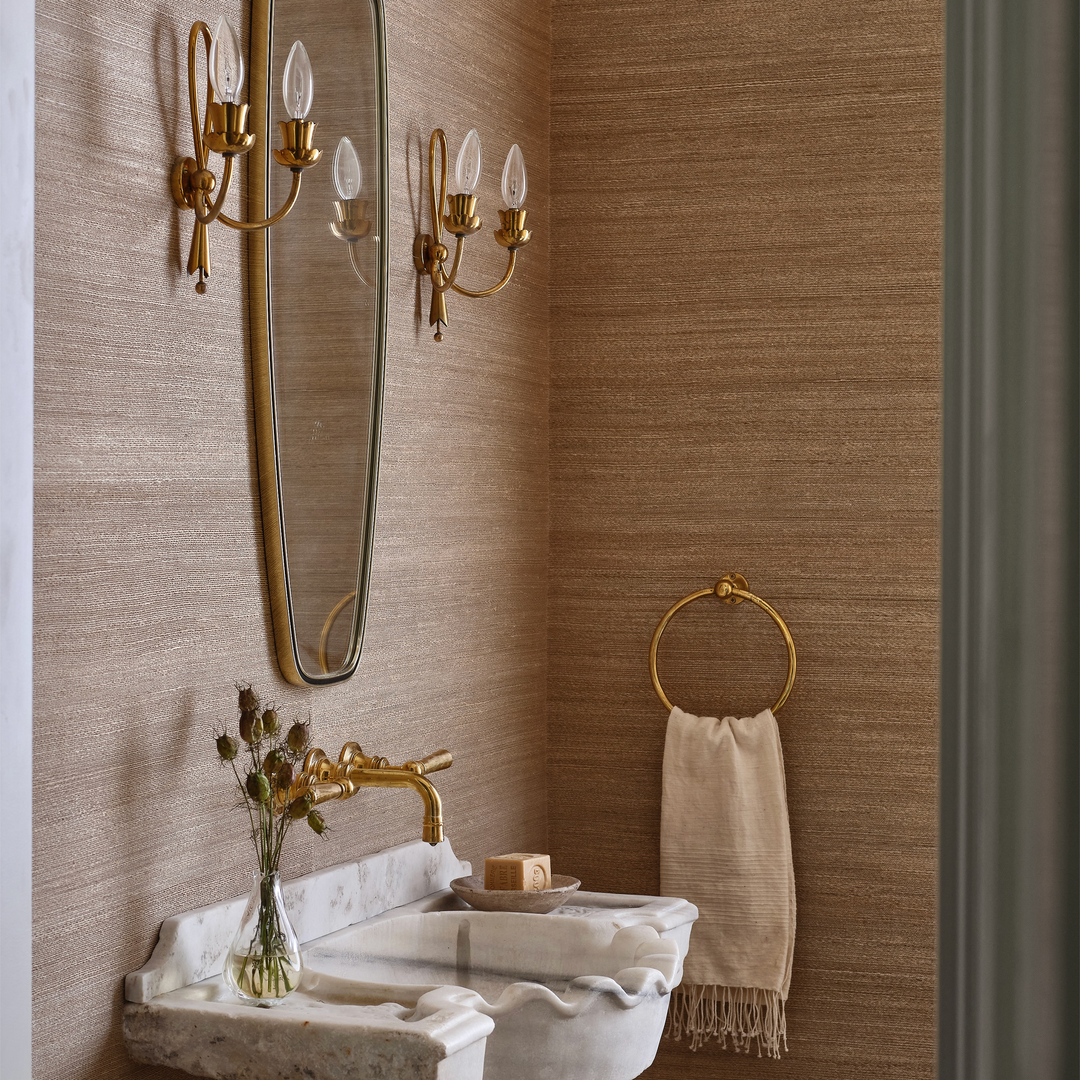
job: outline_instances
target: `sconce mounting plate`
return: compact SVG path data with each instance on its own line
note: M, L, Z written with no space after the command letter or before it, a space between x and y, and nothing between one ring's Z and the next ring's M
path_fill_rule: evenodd
M430 234L419 234L414 240L413 251L414 265L419 273L430 273L434 268L447 260L449 256L449 249L444 245L436 242Z
M191 157L181 157L175 162L171 174L171 189L174 200L180 208L194 209L191 178L198 168L196 160Z

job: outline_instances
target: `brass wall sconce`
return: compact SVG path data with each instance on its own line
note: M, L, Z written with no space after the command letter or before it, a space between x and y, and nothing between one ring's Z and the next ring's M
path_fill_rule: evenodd
M309 59L301 41L295 41L284 69L283 92L290 121L279 121L283 148L274 152L275 161L293 171L292 187L284 204L275 214L259 222L240 222L221 213L230 188L235 158L251 150L257 137L247 132L248 105L238 102L244 79L244 65L237 33L223 15L212 34L205 22L194 22L189 35L188 66L189 95L195 156L177 159L172 172L172 194L179 207L192 209L196 217L187 268L188 275L198 272L197 293L204 294L211 269L208 226L216 220L235 230L248 231L269 228L288 214L298 198L303 171L317 163L322 153L311 145L316 124L306 120L313 98L313 79ZM206 121L200 122L196 75L197 52L200 35L204 40L207 56ZM207 165L210 149L224 157L220 191L215 201L209 199L218 181Z
M344 135L339 141L335 154L333 168L333 181L340 200L332 202L337 220L329 222L329 227L334 236L347 243L352 267L357 277L371 289L374 285L358 262L358 242L369 237L373 224L367 216L367 200L360 198L363 190L363 172L359 157L351 140ZM370 238L372 242L379 242L376 236Z
M522 207L527 191L527 177L522 154L516 143L508 153L502 176L502 191L506 209L500 211L501 229L493 231L496 241L509 252L508 268L502 279L491 288L475 291L463 288L457 282L465 238L481 230L483 222L476 214L478 196L474 193L481 172L482 152L476 129L470 131L463 142L456 163L456 178L460 193L449 195L449 209L447 213L447 142L442 128L432 133L429 145L429 195L434 235L419 233L414 242L414 261L418 272L430 276L432 291L429 325L436 326L435 341L442 341L442 328L448 324L445 294L450 288L463 295L476 298L489 296L499 291L509 282L515 267L517 249L528 243L531 234L525 227L527 211ZM458 240L450 270L445 269L451 254L441 240L443 227ZM437 143L442 151L438 198L436 202L435 155Z

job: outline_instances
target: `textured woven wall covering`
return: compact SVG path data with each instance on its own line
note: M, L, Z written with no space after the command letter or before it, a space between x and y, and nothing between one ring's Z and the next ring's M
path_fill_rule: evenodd
M787 617L799 649L799 678L781 719L800 911L789 1011L790 1052L779 1064L667 1044L649 1077L929 1078L933 1075L939 432L940 197L943 24L940 3L918 0L894 4L667 0L555 0L552 16L552 312L549 784L550 845L557 868L603 890L658 889L659 786L665 715L648 682L647 647L655 623L672 602L735 568ZM664 640L660 665L670 697L690 710L715 715L755 712L773 700L784 679L783 643L763 612L702 600L679 616Z
M468 126L479 125L490 158L482 195L494 214L501 157L516 139L527 156L535 217L547 222L548 10L534 0L482 0L463 9L444 0L389 1L392 202L390 332L377 544L365 651L355 678L331 689L302 690L283 683L274 659L262 554L249 373L243 350L243 302L235 238L214 230L214 282L201 298L180 268L190 236L190 215L177 213L167 188L173 157L191 152L183 61L190 22L217 12L192 3L38 1L37 468L35 612L35 1080L81 1080L180 1075L135 1067L125 1056L119 1028L123 975L146 961L162 918L247 889L251 853L224 777L211 761L209 730L232 711L234 679L249 679L289 717L311 716L321 744L334 753L349 737L397 761L445 745L455 752L455 768L439 776L449 836L465 858L544 845L547 484L547 235L541 225L510 287L493 300L451 302L451 328L441 346L432 343L410 258L419 209L419 162L432 126L449 128L453 153ZM290 876L420 835L421 803L407 792L368 792L327 812L334 830L327 844L298 832L282 868ZM478 238L466 284L500 273L505 257L487 232Z

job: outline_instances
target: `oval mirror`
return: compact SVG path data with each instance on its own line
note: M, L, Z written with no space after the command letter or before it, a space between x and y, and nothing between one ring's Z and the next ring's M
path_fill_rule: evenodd
M323 152L319 163L305 172L300 197L289 215L271 229L249 235L250 340L266 565L279 666L288 682L319 685L348 678L357 667L363 638L374 527L386 329L388 197L386 62L383 14L379 0L254 0L252 16L251 127L259 139L249 158L248 219L255 220L283 204L293 175L273 164L269 155L280 142L277 123L289 119L284 94L306 84L296 81L297 66L309 58L314 87L308 119L317 121L313 144Z

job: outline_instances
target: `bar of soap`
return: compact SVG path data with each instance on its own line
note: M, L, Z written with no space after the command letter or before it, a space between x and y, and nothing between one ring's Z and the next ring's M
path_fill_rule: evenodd
M512 853L507 855L485 858L485 890L506 890L531 891L551 888L550 857L546 854Z

